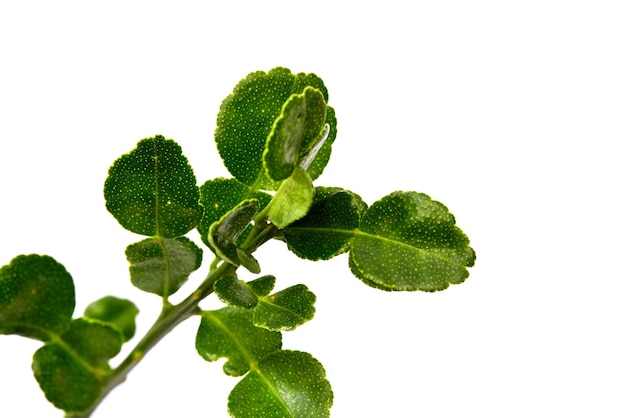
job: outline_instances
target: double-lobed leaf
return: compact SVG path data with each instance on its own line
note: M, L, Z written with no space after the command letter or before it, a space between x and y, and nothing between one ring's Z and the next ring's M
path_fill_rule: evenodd
M253 324L252 311L227 307L216 311L206 311L202 313L202 318L196 339L196 349L201 356L208 361L214 361L220 358L226 358L223 368L225 373L232 376L244 376L232 391L229 397L228 407L230 415L236 418L255 418L261 416L271 418L296 417L309 417L313 418L328 417L333 400L333 394L322 365L309 354L297 351L281 350L282 340L280 332L268 331Z
M195 245L192 241L185 237L168 238L152 237L130 245L126 249L126 257L130 264L129 270L132 284L144 291L167 297L176 292L187 280L190 274L200 267L202 259L202 250Z
M123 337L120 331L109 324L88 318L81 318L73 321L65 332L35 352L32 366L35 377L47 399L57 407L66 411L82 411L87 409L99 398L102 387L102 379L109 371L108 360L118 354L123 342Z
M436 291L446 289L449 285L463 282L469 274L467 268L473 266L475 259L475 252L469 245L468 237L455 225L455 218L444 205L421 193L411 192L394 192L373 204L365 213L351 243L350 262L352 271L367 284L388 290L407 290Z
M32 254L16 256L11 262L0 269L0 334L16 334L44 341L48 340L54 335L61 333L69 326L75 305L75 299L73 279L63 266L50 256Z
M105 182L104 193L107 208L123 227L136 234L171 238L183 235L198 225L203 214L203 209L199 202L199 193L194 173L180 147L175 141L159 135L139 141L135 149L117 159L109 169L109 174Z
M265 172L268 161L274 177L281 179L287 178L295 163L322 132L322 128L327 122L330 130L327 140L319 151L318 156L307 170L313 180L321 174L328 161L336 133L336 118L333 109L325 104L328 100L328 92L321 79L313 74L300 73L293 75L289 69L278 67L267 72L259 71L250 74L236 85L232 93L222 102L218 116L215 137L217 147L227 169L237 180L256 189L276 190L281 185ZM325 112L322 108L322 101L324 102ZM301 113L302 109L310 111Z

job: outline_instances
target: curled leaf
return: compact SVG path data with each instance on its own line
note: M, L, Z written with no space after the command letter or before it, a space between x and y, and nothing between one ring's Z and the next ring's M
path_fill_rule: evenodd
M291 176L282 183L269 205L268 218L277 228L281 229L306 215L313 202L314 190L311 179L305 170L297 166Z
M300 284L288 288L268 296L260 297L254 311L253 321L255 325L261 327L274 331L290 331L310 320L314 317L315 309L314 305L316 297L305 285Z
M135 324L135 318L139 312L135 304L128 300L110 296L106 296L90 304L85 311L85 317L105 322L121 331L125 341L130 340L134 335L136 327Z

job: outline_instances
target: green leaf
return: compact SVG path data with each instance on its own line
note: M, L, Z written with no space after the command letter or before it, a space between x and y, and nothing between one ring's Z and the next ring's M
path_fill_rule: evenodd
M248 283L241 280L234 276L225 276L217 281L214 285L214 291L220 300L232 307L246 309L252 309L257 305L259 296L264 296L268 294L274 286L275 280L275 276L264 276Z
M269 190L276 190L279 184L266 177L263 160L267 139L274 126L275 121L281 113L284 103L294 94L301 94L307 86L313 87L321 92L325 102L328 102L328 92L321 79L315 75L299 73L295 75L285 68L275 68L266 73L261 71L251 73L237 84L232 93L222 102L218 116L215 137L217 147L226 167L233 176L246 185ZM330 133L321 153L324 157L308 171L314 180L320 175L328 160L332 144L336 136L336 119L331 107L326 106L326 122L330 127Z
M315 311L314 305L316 297L305 285L299 284L283 290L269 296L260 297L254 311L253 323L257 326L262 327L272 331L290 331L310 320L313 318Z
M107 208L123 227L133 232L147 236L174 237L181 236L197 226L202 217L203 209L199 202L199 193L194 173L180 147L176 142L158 135L157 136L140 140L135 149L117 159L111 167L105 183L104 192Z
M245 200L225 215L217 222L213 223L208 234L211 246L215 249L219 257L236 266L242 265L255 274L260 272L260 267L252 255L239 248L238 239L251 222L259 209L258 201L252 199Z
M296 221L283 229L284 239L289 249L301 258L313 260L327 260L348 250L349 245L360 222L361 214L366 210L366 205L359 196L351 192L336 188L316 187L314 201L309 211L305 217Z
M110 296L106 296L90 304L85 311L85 317L94 319L105 322L118 329L122 333L125 342L129 340L134 336L136 327L135 324L135 319L139 311L135 304L128 300Z
M365 278L372 284L392 290L412 290L434 291L446 289L449 284L462 283L469 275L467 268L473 266L475 259L475 254L466 235L456 226L454 217L443 204L432 200L427 195L414 192L394 192L373 204L364 214L351 246L351 254L353 266L359 273L356 277Z
M266 193L251 191L249 187L233 178L229 179L219 178L204 183L200 188L200 203L205 207L205 213L200 223L197 228L204 243L214 251L210 243L208 235L211 225L219 220L227 213L233 209L244 200L251 199L257 200L259 205L259 210L263 209L273 197ZM239 242L247 236L246 230L239 237Z
M277 352L266 358L237 384L229 396L228 403L228 409L231 416L235 418L284 418L288 417L309 418L322 418L329 417L333 401L333 395L331 387L325 375L325 371L322 365L308 353L284 350Z
M277 228L281 229L306 215L313 202L314 190L311 179L307 173L301 167L296 167L292 175L282 183L269 205L268 218Z
M294 94L286 101L279 116L275 121L272 130L269 135L263 157L264 162L267 173L272 180L279 181L286 179L290 176L302 157L306 155L322 136L324 132L324 126L326 118L326 104L320 91L312 87L306 87L302 94Z
M109 325L92 320L82 318L73 321L69 329L56 341L47 344L35 352L32 366L35 377L47 399L57 407L67 411L83 411L90 407L100 396L102 379L110 370L107 360L115 356L120 350L122 342L122 335L118 330Z
M261 360L282 347L282 335L278 332L274 332L252 325L252 311L229 308L224 308L216 311L204 311L196 339L196 348L201 357L208 361L215 361L220 358L227 358L228 360L223 367L225 374L232 376L240 376L246 373Z
M202 259L202 250L196 246L193 242L185 237L167 238L148 238L128 246L126 250L126 257L130 264L129 270L132 284L142 290L162 296L169 296L176 292L186 281L191 273L200 267Z
M0 334L16 334L44 341L65 330L69 326L75 305L75 299L74 286L72 278L62 265L49 256L32 254L16 256L11 262L0 269Z

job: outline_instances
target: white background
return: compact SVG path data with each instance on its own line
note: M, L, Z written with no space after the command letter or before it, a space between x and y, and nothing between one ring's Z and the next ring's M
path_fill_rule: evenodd
M50 254L66 266L76 281L77 315L94 299L110 294L131 299L140 306L139 332L145 331L159 310L160 299L133 288L128 279L124 247L141 238L123 230L103 207L102 186L111 163L145 137L161 134L180 142L200 182L226 174L212 140L218 105L247 72L285 66L296 72L314 72L323 78L338 116L338 135L329 167L316 184L342 186L359 193L369 204L393 190L418 190L447 205L479 255L467 282L439 293L385 293L368 288L350 274L345 256L325 263L302 262L275 242L257 252L264 273L278 275L278 288L305 282L318 297L316 319L284 337L284 347L309 351L324 364L335 393L332 417L626 417L626 325L624 157L626 94L626 15L620 1L445 1L325 2L305 2L38 2L1 2L0 11L0 266L22 253ZM106 400L93 417L171 416L226 417L226 396L237 380L223 375L220 362L207 364L194 352L195 317L168 336ZM8 417L62 417L42 396L30 370L31 354L41 344L14 336L0 336L0 415ZM202 269L181 292L190 291L207 271Z

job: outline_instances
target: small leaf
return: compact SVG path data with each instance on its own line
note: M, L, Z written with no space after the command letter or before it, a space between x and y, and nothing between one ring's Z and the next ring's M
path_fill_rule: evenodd
M316 297L305 285L300 284L288 288L269 296L265 296L260 298L254 310L254 314L253 321L256 326L262 327L272 331L290 331L310 320L313 318L315 311L314 305Z
M290 176L302 157L310 151L324 133L324 126L326 118L326 104L320 91L312 87L306 87L302 94L294 94L284 103L281 113L275 121L272 130L269 135L263 157L265 167L270 178L276 181L284 180Z
M110 370L106 361L119 353L122 343L122 335L118 330L109 325L92 320L82 318L73 321L69 329L61 335L60 341L47 344L35 352L32 366L35 377L47 399L57 407L67 411L83 411L90 407L100 395L101 389L101 380Z
M219 257L236 266L242 265L255 274L260 272L260 268L258 264L251 254L245 253L238 245L238 238L251 222L259 209L258 201L251 199L242 202L237 206L212 225L208 235L211 246L215 249Z
M74 285L72 278L62 265L49 256L33 255L18 255L11 262L0 269L0 334L16 334L44 341L65 330L69 326L75 305Z
M85 311L85 317L99 320L107 323L121 331L125 341L130 340L134 335L136 327L135 324L135 319L139 311L135 304L130 301L125 299L121 299L111 296L106 296L90 304Z
M282 183L279 189L270 203L268 214L268 218L277 228L281 229L306 215L313 202L314 190L311 179L307 173L300 167L296 167L292 175Z
M443 204L432 200L427 195L414 192L394 192L375 203L365 212L352 243L351 256L353 266L359 273L356 277L365 278L378 286L396 290L412 290L434 291L446 289L449 284L462 283L468 275L467 267L474 266L475 254L466 235L456 226L454 217Z
M236 85L232 93L222 102L218 116L215 137L217 147L227 169L237 180L249 186L260 187L267 190L276 190L279 184L267 177L263 163L263 157L268 136L272 130L275 120L281 113L284 103L294 94L301 94L307 86L313 87L321 92L325 101L328 102L328 92L321 79L315 75L299 73L295 75L285 68L274 68L268 72L258 71L250 74ZM330 154L332 143L336 136L336 119L331 107L327 106L326 113L326 122L330 127L329 137L320 153L323 157L308 171L314 180L321 174Z
M199 193L194 173L180 147L176 142L158 135L156 137L140 140L135 149L117 159L111 167L105 183L104 192L107 208L123 227L134 233L148 236L173 237L181 236L197 226L203 214L203 209L199 202Z
M211 225L237 206L241 201L249 199L254 199L258 201L260 211L270 202L272 196L266 193L256 191L251 191L249 187L233 178L228 179L222 178L206 181L200 188L200 203L205 207L205 212L200 223L197 228L204 243L214 251L210 243L208 235ZM247 234L245 230L239 237L239 241L246 238Z
M232 307L246 309L254 308L257 304L258 298L254 291L250 289L248 285L243 281L234 276L225 276L217 281L214 285L214 291L220 300Z
M185 237L177 237L175 238L148 238L137 243L129 245L126 250L126 257L130 264L129 270L132 284L142 290L162 296L169 296L176 292L186 281L191 273L200 267L202 259L202 250L196 246L193 242Z
M360 222L361 214L366 209L366 205L359 196L349 191L333 188L317 187L315 191L314 201L309 211L305 217L296 221L283 229L284 239L290 250L300 257L312 260L329 259L348 250L349 245Z
M322 418L329 417L333 401L333 395L331 387L325 375L325 371L322 365L308 353L295 351L281 350L264 359L239 382L229 395L228 408L230 415L235 418L283 418L287 417L310 418Z
M258 363L262 359L281 348L282 342L282 334L257 327L252 322L252 312L248 310L243 310L231 308L224 308L216 311L204 311L196 339L196 348L201 357L211 362L223 357L228 359L223 368L226 374L232 376L240 376L248 372L251 366Z
M238 279L234 276L226 276L220 279L214 284L214 291L220 300L232 307L246 309L251 309L257 306L260 297L267 296L273 288L276 280L274 276L267 275L246 283Z

